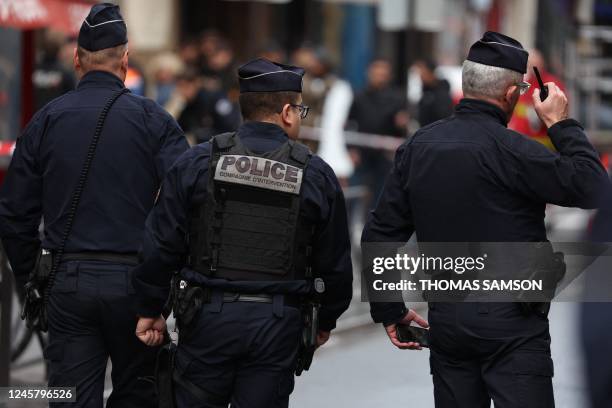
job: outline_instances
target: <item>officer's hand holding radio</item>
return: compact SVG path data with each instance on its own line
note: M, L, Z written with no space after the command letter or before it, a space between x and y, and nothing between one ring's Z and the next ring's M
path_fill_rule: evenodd
M554 82L549 82L545 84L548 89L548 95L542 102L540 99L540 89L538 88L534 89L533 96L533 101L535 110L539 117L548 129L549 128L560 121L568 118L568 103L566 95L563 92Z
M424 318L417 314L414 310L410 309L402 319L401 321L396 324L392 324L385 327L385 329L390 340L395 346L401 349L412 349L421 350L422 348L419 343L413 342L401 342L398 337L397 325L409 325L413 321L423 328L428 328L429 326L428 322Z

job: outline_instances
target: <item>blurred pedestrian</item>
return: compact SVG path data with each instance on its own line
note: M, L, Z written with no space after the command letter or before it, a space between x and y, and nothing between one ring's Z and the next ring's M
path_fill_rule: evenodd
M227 94L232 88L237 89L237 83L235 75L235 67L234 54L233 50L229 44L222 40L218 40L216 49L207 57L206 66L202 68L203 85L206 90L213 92L222 92Z
M451 115L453 111L452 99L450 93L450 85L447 80L438 77L435 72L437 67L436 63L432 60L419 60L414 65L415 69L418 71L422 85L422 95L418 105L418 121L420 126L423 127L441 119L443 119Z
M224 39L222 35L218 31L214 29L208 29L200 34L198 45L199 63L199 68L201 71L201 73L205 73L208 68L208 65L211 58L219 48L220 44Z
M63 64L60 58L60 51L63 45L66 40L63 34L55 32L46 32L43 42L43 49L40 61L38 61L32 74L32 82L34 90L34 107L36 112L52 100L74 89L76 84L76 79L74 73L66 68Z
M488 32L472 46L462 69L463 98L457 106L453 116L420 129L413 137L398 149L393 167L377 205L363 231L362 242L364 246L372 242L405 243L416 233L419 243L463 243L536 242L551 262L553 255L547 240L544 220L546 203L592 209L598 204L598 195L608 183L608 177L580 124L568 116L568 104L564 93L553 83L547 83L549 94L544 103L539 100L539 89L533 93L534 106L559 152L555 153L506 127L520 96L530 85L522 80L527 68L528 54L518 41L499 33ZM476 407L489 408L492 400L496 408L517 407L553 408L554 404L548 311L549 303L499 303L429 301L429 324L430 362L436 408ZM397 324L426 323L400 302L372 302L370 310L375 321L383 324L390 340L397 348L420 348L419 343L398 341ZM564 265L557 262L555 272Z
M260 58L264 58L277 63L285 63L287 59L287 55L285 51L277 42L271 40L262 47L256 55Z
M349 115L349 128L365 133L380 135L402 137L406 135L408 120L406 97L399 88L392 85L393 74L391 64L388 60L381 58L373 60L369 65L366 88L355 96ZM356 170L353 178L360 184L366 184L371 196L375 201L382 187L380 180L385 178L391 167L391 154L385 150L368 148L351 148L351 155L356 164Z
M184 69L184 65L178 56L172 53L164 53L155 56L149 64L151 76L153 80L151 92L148 92L156 102L164 107L170 100L176 89L176 81L177 77Z
M304 121L303 125L320 129L318 147L315 143L309 144L331 166L343 185L347 184L347 179L353 174L354 167L348 153L344 135L344 129L349 113L353 98L352 90L349 84L334 74L331 57L325 48L305 45L294 52L293 57L296 65L303 66L306 71L303 81L302 91L305 99L311 103L309 116Z
M77 36L70 36L65 38L60 48L58 58L60 62L63 67L74 75L73 71L73 62L74 50L77 46ZM75 79L75 86L76 84L76 77Z
M306 72L304 79L303 93L305 97L309 102L310 109L308 118L304 122L304 126L320 126L325 100L332 87L338 78L333 72L333 65L329 54L325 48L312 46L307 44L302 46L293 53L293 62L299 66L303 66Z
M128 68L124 83L126 88L130 90L134 95L143 96L145 95L147 87L147 81L143 71L139 64L134 62L129 64L131 65Z
M177 91L182 99L182 107L177 119L179 124L193 143L201 143L208 140L214 134L236 130L240 123L240 114L237 108L225 95L222 91L209 91L204 89L201 78L194 69L188 69L177 78Z
M401 137L406 137L407 115L407 100L401 89L392 84L393 76L392 66L389 60L382 58L374 60L369 64L367 74L367 83L365 89L357 94L354 99L349 116L349 120L354 122L355 129L360 132L383 135Z
M194 69L199 69L201 60L199 44L199 40L189 37L191 38L187 38L180 43L178 52L179 56L187 68Z
M548 136L546 127L540 119L535 111L532 97L534 90L538 85L537 79L533 71L533 66L537 67L544 82L554 82L562 91L566 91L563 82L556 76L547 70L547 65L543 56L539 50L534 49L530 51L526 76L526 81L530 83L531 87L529 91L521 95L517 104L514 115L508 125L508 127L533 139L543 144L549 148L554 150L554 145Z

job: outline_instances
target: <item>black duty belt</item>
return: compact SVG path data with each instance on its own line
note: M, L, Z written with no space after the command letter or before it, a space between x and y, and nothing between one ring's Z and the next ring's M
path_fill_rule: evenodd
M137 254L125 254L110 252L96 252L92 251L90 252L67 253L62 256L62 261L100 261L132 265L134 266L139 264L139 259Z
M269 303L273 303L275 295L271 294L250 294L230 292L223 292L223 303L242 302ZM296 296L284 295L280 295L283 296L283 303L285 306L300 307L301 303L300 298Z

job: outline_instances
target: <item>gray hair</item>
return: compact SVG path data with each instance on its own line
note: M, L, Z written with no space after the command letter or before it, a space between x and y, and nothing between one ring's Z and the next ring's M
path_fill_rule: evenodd
M523 80L523 74L509 69L481 64L467 60L463 62L462 71L462 88L464 95L477 96L498 99L503 96L507 88L520 82Z

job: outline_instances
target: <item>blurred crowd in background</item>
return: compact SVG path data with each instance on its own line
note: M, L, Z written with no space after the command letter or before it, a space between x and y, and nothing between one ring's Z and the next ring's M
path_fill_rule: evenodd
M367 66L367 85L361 89L351 89L350 85L338 76L328 52L323 46L306 43L287 54L278 44L271 42L252 58L265 58L277 62L305 67L303 100L310 108L309 115L302 123L307 127L320 128L325 120L336 121L341 128L371 135L404 138L410 134L409 129L427 125L452 114L453 103L449 82L436 76L436 62L432 60L419 60L410 68L422 82L422 94L416 104L409 104L406 90L397 85L391 61L381 57L374 57ZM202 143L215 134L237 130L242 120L238 103L238 88L237 67L244 61L238 61L231 45L223 35L214 30L206 30L199 35L181 42L176 52L164 52L152 57L145 67L132 60L126 82L132 93L152 98L174 116L192 144ZM34 88L34 101L36 111L53 99L75 88L77 81L72 67L75 39L58 32L46 31L32 77ZM381 180L390 168L392 153L377 149L347 148L350 163L339 171L343 179L364 184L374 193L382 186ZM315 151L322 142L307 141ZM345 113L338 112L338 105L348 107ZM324 132L318 138L326 137Z
M238 101L237 67L251 59L260 57L305 68L303 102L311 108L303 123L302 140L331 165L345 187L361 186L357 196L370 207L381 188L392 162L394 150L417 129L450 115L461 96L461 66L467 45L489 28L519 37L530 51L530 65L526 77L533 89L522 96L509 127L537 140L554 149L533 109L530 96L537 85L530 66L538 66L545 81L554 81L566 90L565 79L571 81L568 91L574 112L590 129L607 127L607 93L601 63L608 51L607 20L612 21L612 9L600 0L460 0L417 0L341 1L270 0L259 2L216 0L208 2L168 0L154 2L159 11L145 9L146 1L119 1L128 23L130 40L130 67L125 84L133 93L152 98L174 116L192 144L204 142L215 134L236 130L242 121ZM32 31L34 40L27 45L27 32L1 27L11 23L10 17L3 23L0 15L0 38L6 41L6 48L0 52L0 140L11 140L17 136L19 117L22 127L29 114L22 109L11 109L11 97L24 99L27 89L25 75L17 89L10 66L20 59L12 50L20 50L23 59L27 58L27 46L34 49L31 83L33 96L31 114L53 99L74 88L77 82L72 67L76 33L50 26ZM91 0L32 0L32 4L79 5L85 12L90 6ZM580 20L596 24L597 30L588 31ZM581 80L581 69L591 69L589 80ZM552 17L566 25L543 24Z

